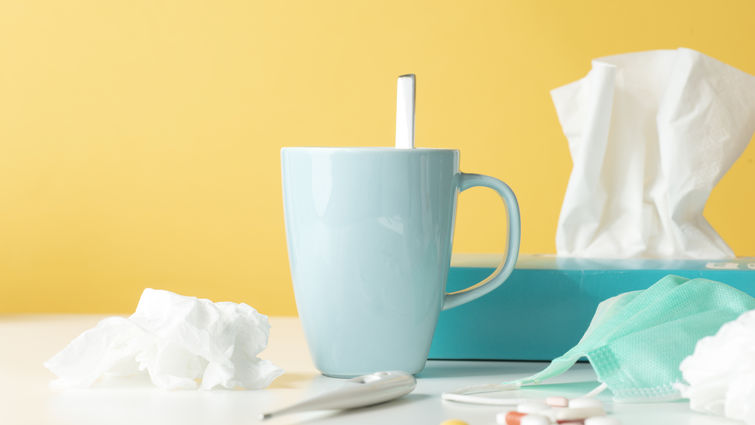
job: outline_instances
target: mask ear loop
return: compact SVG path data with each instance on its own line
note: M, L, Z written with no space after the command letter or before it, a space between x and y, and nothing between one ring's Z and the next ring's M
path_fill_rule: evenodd
M601 393L607 389L608 388L606 383L601 383L600 385L589 392L583 396L582 397L586 398L593 397Z
M512 391L521 388L521 385L517 383L509 384L494 384L470 386L460 388L450 392L445 392L440 396L443 400L463 403L487 405L516 405L526 401L526 399L518 398L497 398L476 396L472 394L478 394L494 392Z
M509 406L531 401L531 399L517 398L508 398L504 397L498 398L477 396L473 394L510 391L520 389L524 385L515 383L509 384L492 384L463 387L451 392L445 392L440 396L443 400L463 403L485 405L504 405ZM606 383L601 384L581 397L593 397L604 391L608 388Z

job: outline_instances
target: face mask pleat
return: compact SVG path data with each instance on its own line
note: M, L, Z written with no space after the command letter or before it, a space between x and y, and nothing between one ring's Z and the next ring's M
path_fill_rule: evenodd
M645 290L625 293L604 301L598 307L589 327L578 344L560 357L553 360L545 370L516 382L523 385L534 384L563 373L582 357L587 357L595 370L599 380L607 385L612 392L616 401L659 401L679 398L679 392L674 387L682 378L679 368L680 361L693 352L696 342L701 338L715 334L723 324L737 318L741 313L755 308L755 298L725 284L704 279L691 279L669 275Z

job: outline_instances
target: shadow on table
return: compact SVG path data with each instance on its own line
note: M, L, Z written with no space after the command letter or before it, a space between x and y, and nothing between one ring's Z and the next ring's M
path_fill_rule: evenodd
M358 416L368 413L375 413L384 411L390 409L395 409L414 404L420 401L433 398L431 394L409 394L399 399L371 406L353 409L338 411L334 411L315 417L305 419L290 423L299 424L311 424L326 423L337 418L346 422L353 419L353 423L359 423Z
M508 362L486 361L466 361L434 360L428 362L422 372L417 375L417 378L426 379L449 378L477 376L510 375L517 375L526 376L542 369L547 365L547 362Z

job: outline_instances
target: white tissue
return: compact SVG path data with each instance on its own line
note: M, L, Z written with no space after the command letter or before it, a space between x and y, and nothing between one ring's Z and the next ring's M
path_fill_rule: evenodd
M755 77L695 51L681 48L677 50L660 50L612 56L594 60L589 74L581 80L553 90L552 96L563 131L568 140L573 166L558 224L556 242L558 255L601 258L659 257L717 259L733 257L733 252L704 218L703 209L712 189L747 146L755 130Z
M683 378L689 385L678 385L683 397L690 399L690 406L693 410L725 416L732 419L743 420L749 424L755 424L755 354L755 309L742 314L739 318L722 326L716 335L703 338L699 340L692 355L683 360L680 366Z
M127 376L146 372L156 386L165 389L211 389L216 387L256 389L266 387L284 372L270 362L256 357L266 346L270 328L267 317L258 313L255 309L244 303L221 302L215 303L207 299L183 296L164 290L145 289L134 314L128 318L114 317L104 319L94 328L84 332L44 364L59 378L52 384L57 387L88 387L104 376Z

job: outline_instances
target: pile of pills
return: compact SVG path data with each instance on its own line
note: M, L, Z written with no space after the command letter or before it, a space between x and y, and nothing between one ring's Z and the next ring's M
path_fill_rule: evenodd
M502 425L550 425L554 423L562 425L572 424L589 425L621 425L616 418L607 416L602 403L594 398L576 398L570 400L564 397L548 397L544 401L534 400L519 404L515 411L502 412L497 415L497 424Z

